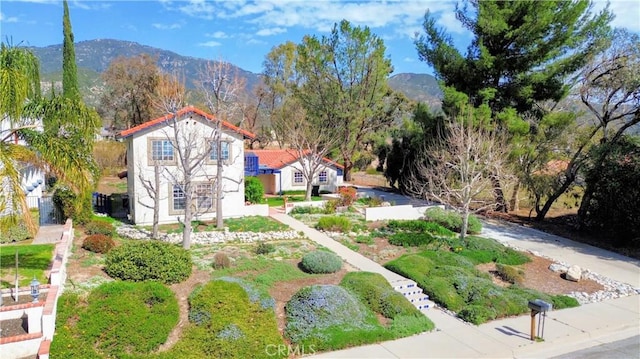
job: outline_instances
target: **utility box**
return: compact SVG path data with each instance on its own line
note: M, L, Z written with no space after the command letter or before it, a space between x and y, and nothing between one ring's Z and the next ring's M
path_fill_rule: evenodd
M552 304L544 301L540 299L535 299L537 300L532 300L528 302L528 306L531 310L539 312L544 312L553 310L552 309Z

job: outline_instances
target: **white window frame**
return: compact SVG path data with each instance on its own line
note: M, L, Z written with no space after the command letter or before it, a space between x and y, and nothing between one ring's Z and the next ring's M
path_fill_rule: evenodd
M318 173L318 183L321 184L325 184L329 183L329 175L327 170L323 170ZM323 179L324 176L324 181Z
M222 140L221 142L222 158L223 163L230 163L231 159L232 145L231 141ZM216 141L210 142L211 149L210 154L207 160L210 163L217 163L218 159L216 155L214 159L214 156L217 150ZM224 150L226 145L226 151Z
M192 204L196 213L209 213L215 211L215 199L214 186L212 182L202 181L192 182L194 201ZM182 184L169 184L169 214L172 215L180 214L184 213L184 208L175 208L176 200L182 198L184 201L184 206L186 206L186 194L184 193ZM176 193L182 193L184 197L176 197ZM207 204L203 207L203 201ZM209 186L209 190L205 189ZM209 192L209 196L205 195Z
M299 170L294 170L296 169L292 170L292 186L304 186L307 184L306 183L303 172ZM299 182L296 181L297 177L298 174L301 181Z

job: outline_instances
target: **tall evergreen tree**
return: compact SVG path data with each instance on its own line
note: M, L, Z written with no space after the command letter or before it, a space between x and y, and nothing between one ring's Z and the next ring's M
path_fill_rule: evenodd
M74 36L72 31L67 0L63 0L64 9L63 20L63 82L62 80L63 87L63 96L67 98L79 100L81 98L79 88L77 76L77 68L75 55Z
M475 36L465 56L454 47L451 36L436 26L436 19L427 12L424 23L425 34L417 38L415 42L420 59L432 66L442 85L467 95L474 106L487 105L492 111L496 129L508 132L516 142L525 137L528 132L534 133L545 112L538 104L546 100L559 101L567 95L570 87L569 78L584 66L605 44L611 33L609 23L613 17L607 9L593 15L591 0L562 1L533 1L463 0L456 8L456 18ZM495 198L499 199L497 210L506 211L508 207L498 178L494 177ZM445 96L443 107L446 111L455 110L459 104ZM456 96L454 91L445 91L446 94ZM452 109L446 104L455 104Z

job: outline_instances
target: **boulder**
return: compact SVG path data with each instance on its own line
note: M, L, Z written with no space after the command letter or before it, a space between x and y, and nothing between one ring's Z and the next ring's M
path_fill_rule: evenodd
M577 282L581 279L582 275L582 270L579 266L575 265L572 265L567 271L565 275L565 279L572 281Z

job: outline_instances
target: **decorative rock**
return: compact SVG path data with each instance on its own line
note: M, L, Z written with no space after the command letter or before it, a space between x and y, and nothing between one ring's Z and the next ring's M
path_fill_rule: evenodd
M566 273L568 269L567 266L557 263L553 263L549 266L549 270L559 273Z
M568 270L565 275L565 279L569 280L570 281L578 282L582 277L582 272L581 268L577 265L572 265Z

